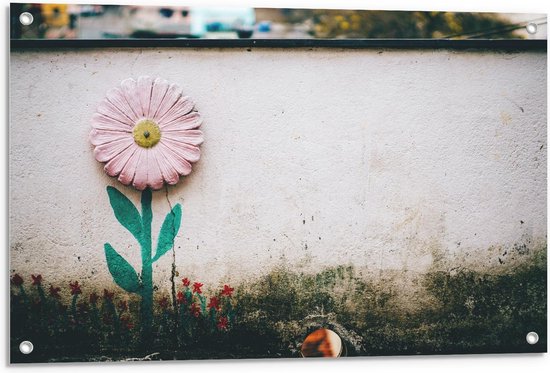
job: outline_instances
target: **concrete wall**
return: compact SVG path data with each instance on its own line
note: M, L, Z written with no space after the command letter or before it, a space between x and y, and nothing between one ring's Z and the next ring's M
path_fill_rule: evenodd
M154 193L154 240L170 204L183 204L182 228L176 239L176 264L180 275L187 275L213 286L223 280L235 282L262 274L279 264L311 273L326 265L351 264L374 274L386 269L422 273L433 267L495 268L512 256L546 245L546 52L528 52L399 50L155 49L13 51L11 55L10 192L10 248L12 272L41 273L49 282L77 279L100 286L113 283L104 258L103 243L109 242L138 269L140 265L139 244L115 219L104 187L114 185L138 204L140 193L105 175L101 165L94 159L88 138L91 116L107 91L125 78L143 75L160 76L182 86L205 118L202 157L190 176L174 187ZM157 262L153 278L160 287L168 287L172 257L167 255Z

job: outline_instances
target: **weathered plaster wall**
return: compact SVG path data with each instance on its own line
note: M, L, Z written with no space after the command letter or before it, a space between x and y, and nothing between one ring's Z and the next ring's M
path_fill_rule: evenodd
M139 245L114 217L104 187L113 184L138 204L139 193L106 176L93 156L88 137L91 117L106 92L125 78L147 74L162 77L181 85L205 117L202 157L188 178L166 191L154 192L153 234L157 233L170 204L183 204L182 227L176 241L176 262L178 271L213 286L223 279L234 282L264 273L279 264L314 272L319 266L354 265L376 274L380 270L423 272L434 266L482 268L498 266L504 252L515 246L517 253L546 243L546 54L541 52L442 51L416 50L245 50L109 49L68 51L12 51L11 59L10 188L10 224L11 268L22 273L42 273L49 281L78 279L86 283L111 284L102 247L108 241L136 267L140 268ZM156 263L155 282L161 286L169 286L171 255L166 255Z

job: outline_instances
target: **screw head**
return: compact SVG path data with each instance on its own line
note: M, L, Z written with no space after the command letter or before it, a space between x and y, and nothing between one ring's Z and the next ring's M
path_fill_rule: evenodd
M535 23L529 23L526 27L526 31L530 34L535 34L537 31L537 24Z
M20 343L19 348L21 353L26 354L26 355L31 353L32 352L34 348L33 344L29 341L24 341Z
M526 335L526 339L527 343L531 344L532 345L536 344L539 340L539 337L537 333L535 332L530 332Z
M34 19L32 14L28 12L24 12L20 14L19 19L20 23L25 26L32 24Z

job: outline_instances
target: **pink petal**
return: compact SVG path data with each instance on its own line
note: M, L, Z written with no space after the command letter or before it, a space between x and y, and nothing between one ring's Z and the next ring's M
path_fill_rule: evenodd
M159 124L160 128L164 131L170 131L187 130L197 128L202 124L202 119L201 115L197 112L191 112L191 113L182 117L175 121L169 123Z
M153 116L153 120L157 121L165 115L178 101L182 95L182 91L180 87L172 83L169 87L161 103L157 109Z
M142 154L137 167L133 182L134 187L139 190L143 190L148 186L156 190L162 187L164 181L155 157L153 149L146 149L141 149Z
M133 126L134 122L127 116L124 114L115 106L108 100L102 100L98 106L97 111L101 114L118 122L121 124L128 126Z
M137 85L139 97L140 102L142 111L144 117L149 118L149 108L151 100L153 81L151 77L147 76L140 76L138 79Z
M109 91L106 96L108 100L124 114L129 119L134 123L139 119L135 114L125 98L123 92L118 88L114 88Z
M164 130L161 135L165 138L168 138L172 140L189 144L197 146L204 142L202 131L198 130L181 130L175 131L177 130L168 131Z
M135 143L132 137L121 137L120 139L104 144L96 146L94 150L94 155L97 160L101 162L106 162L110 160L128 147Z
M163 137L159 142L164 144L176 153L182 158L183 158L189 162L197 162L200 158L200 150L198 147Z
M137 168L140 164L140 159L142 155L143 148L137 146L133 154L129 158L127 162L120 173L118 179L122 184L126 185L130 185L134 178Z
M192 167L190 163L185 159L180 156L175 152L161 142L156 145L162 150L161 153L174 169L181 175L187 175L191 173Z
M136 81L130 78L128 78L121 82L121 89L125 99L128 103L130 108L137 118L141 118L144 116L142 111L141 104L139 98L139 92Z
M94 129L101 130L115 131L130 132L132 131L127 124L120 123L119 121L113 119L98 113L95 113L92 118L91 124Z
M92 129L90 136L90 141L93 145L97 145L106 144L124 137L132 136L126 132L118 131L108 131L102 130Z
M164 180L163 175L161 171L157 156L157 149L154 147L147 150L149 159L148 160L148 184L152 189L157 190L161 188L164 184Z
M169 185L175 185L179 180L179 174L166 157L164 153L160 147L152 148L156 150L155 155L157 163L164 179Z
M116 176L120 174L124 167L128 162L131 157L133 156L137 149L137 145L133 146L130 146L117 155L105 164L104 171L110 176Z
M148 170L148 155L149 153L146 148L139 148L141 154L139 161L137 165L136 170L133 181L133 185L136 189L140 190L144 190L147 186Z
M169 87L169 83L165 80L158 78L156 78L153 84L151 95L151 100L149 108L149 114L150 118L154 116L160 107L160 106L164 99Z
M186 96L183 96L161 117L157 120L160 127L171 122L175 121L184 116L192 111L194 106L194 102L190 100L190 98Z

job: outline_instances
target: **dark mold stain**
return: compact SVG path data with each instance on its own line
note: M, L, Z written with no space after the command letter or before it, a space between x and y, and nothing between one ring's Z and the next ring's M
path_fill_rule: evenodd
M316 317L324 320L310 327L324 327L330 319L348 333L347 337L341 336L352 355L434 354L512 352L546 352L546 253L544 248L509 273L488 273L460 268L451 272L433 270L415 280L424 292L408 297L409 306L398 295L400 281L365 280L354 267L339 267L326 269L316 274L304 274L279 268L254 283L245 284L238 290L243 327L275 335L279 341L280 351L284 355L286 346L291 346L288 356L296 356L306 321ZM525 341L525 334L533 329L542 335L538 345L528 345Z

